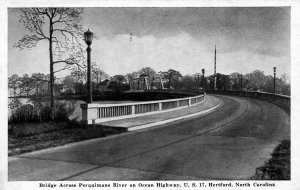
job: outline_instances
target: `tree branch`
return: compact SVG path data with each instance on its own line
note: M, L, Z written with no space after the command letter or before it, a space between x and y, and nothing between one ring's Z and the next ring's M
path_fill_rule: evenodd
M68 59L65 60L53 61L53 64L60 63L67 63L67 61Z
M65 70L70 66L68 64L64 66L64 68L58 70L53 72L54 73L55 73Z

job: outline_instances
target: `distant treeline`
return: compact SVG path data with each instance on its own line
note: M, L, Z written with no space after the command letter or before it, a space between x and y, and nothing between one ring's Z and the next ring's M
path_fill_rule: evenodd
M190 75L183 75L178 71L171 69L167 71L163 71L157 72L153 69L149 67L144 67L141 70L123 75L118 75L110 76L100 69L94 69L92 77L93 95L112 95L129 90L129 85L132 80L139 77L141 75L147 75L151 79L159 75L165 80L164 85L166 89L191 90L199 89L210 90L214 89L214 75L203 75L203 73L197 73ZM265 75L263 71L256 70L254 71L243 75L237 72L232 73L228 75L217 73L217 77L216 86L218 90L248 90L274 93L274 77L270 75ZM15 74L9 77L8 84L10 92L9 97L29 97L42 94L47 95L49 94L49 76L42 73L35 73L30 76L26 74L19 76ZM86 95L86 75L84 71L72 71L71 73L62 79L56 79L55 81L54 90L57 98L66 95ZM290 86L287 74L276 77L276 94L290 95ZM110 81L110 83L105 83L105 81Z

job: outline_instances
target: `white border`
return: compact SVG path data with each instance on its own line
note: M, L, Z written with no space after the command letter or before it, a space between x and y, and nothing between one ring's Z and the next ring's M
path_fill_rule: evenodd
M1 160L0 171L0 189L42 189L37 187L37 182L7 182L7 109L7 22L7 7L35 7L40 6L45 7L49 6L82 7L233 7L250 7L273 6L291 6L291 84L292 88L291 119L292 133L291 131L292 147L292 156L291 160L292 164L292 177L291 181L276 181L276 189L300 189L299 175L300 151L299 142L300 136L299 115L300 111L299 107L300 89L299 79L300 65L300 0L263 0L253 0L249 1L233 0L164 0L81 0L63 0L65 1L57 0L2 0L0 3L1 7L0 14L1 23L0 32L0 39L1 43L0 52L1 65L0 72L0 87L1 91L0 96L0 104L1 108L0 121L1 131L0 156ZM209 188L212 189L221 189L219 188ZM222 181L214 181L218 183ZM150 188L154 190L158 188ZM229 188L221 188L225 190ZM270 190L274 188L266 188ZM252 189L259 189L253 187ZM273 181L267 181L271 183Z

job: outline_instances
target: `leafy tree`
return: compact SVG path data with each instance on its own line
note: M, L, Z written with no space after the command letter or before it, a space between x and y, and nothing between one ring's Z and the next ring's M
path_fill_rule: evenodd
M114 75L111 79L111 80L117 82L115 83L120 84L126 81L126 80L125 76L121 75Z
M156 75L156 71L153 69L149 67L143 67L142 69L138 71L139 76L140 75L144 74L142 75L147 75L150 79L154 78Z
M25 36L15 44L15 47L21 49L31 49L35 47L39 41L48 41L50 73L50 97L51 101L50 103L52 111L54 112L54 74L63 70L68 69L72 66L77 65L78 67L82 67L81 63L84 57L84 51L82 47L83 31L82 26L78 23L82 20L83 8L21 8L21 16L20 21L31 34Z
M229 75L225 75L220 73L217 73L216 75L217 80L216 82L216 86L218 90L227 90L229 88L230 82L230 77ZM208 78L209 82L209 89L213 90L214 88L214 75L210 75Z
M75 94L77 91L76 89L80 86L82 85L79 85L83 83L85 84L87 80L87 70L85 67L84 69L78 68L74 68L72 72L71 73L72 78L73 76L75 88ZM99 68L97 66L95 62L91 64L92 78L92 82L96 80L96 84L95 82L93 86L95 86L100 83L104 80L108 78L109 76L109 75Z
M35 94L40 94L44 95L49 93L49 84L50 80L49 79L49 75L45 75L44 73L33 73L31 77L32 78L32 82L33 82L36 88L36 90Z
M290 95L290 84L288 82L288 75L285 73L281 75L280 80L282 81L280 85L281 93L285 95Z
M280 77L280 78L283 82L283 83L287 84L288 82L288 75L285 73L283 73Z
M290 86L287 82L287 74L284 73L280 78L277 78L276 76L276 86L275 84L276 89L276 93L279 94L290 95ZM274 90L274 78L271 76L270 75L272 82L272 87L270 91L268 92L273 92Z
M274 77L271 75L266 76L263 71L257 70L256 70L252 72L244 75L243 78L243 89L248 90L260 91L265 92L273 93L274 91ZM287 82L288 77L286 73L284 73L278 79L276 76L276 93L280 94L289 95L290 95L290 86ZM233 90L239 90L240 88L240 77L241 77L239 73L234 73L230 74L230 79L232 86Z
M18 87L20 91L20 94L28 96L28 97L32 95L44 95L48 93L49 76L42 73L33 73L31 76L31 78L28 74L24 74L23 77L19 77L19 82Z
M274 80L273 76L269 75L267 76L265 76L264 87L261 89L258 90L266 92L272 92L273 94L274 90Z
M87 78L86 71L84 70L76 69L71 72L71 76L73 77L77 84L78 83L86 83L86 76Z
M197 74L193 74L191 77L193 78L193 87L194 85L193 89L197 89L202 88L207 89L208 87L208 83L207 79L208 81L207 77L204 76L204 78L202 73L195 73ZM186 76L188 76L187 74Z
M214 88L214 75L210 75L207 77L208 81L208 88L209 90L213 90Z
M20 78L17 74L13 74L12 76L8 78L8 88L13 90L13 92L14 98L16 95L16 91L19 87L21 82L20 79Z
M182 77L181 73L178 71L171 69L167 70L169 71L164 72L160 72L164 78L168 79L169 87L170 90L171 88L171 82L172 80L176 81L181 77Z
M84 84L86 83L87 73L86 75L86 70L84 70L76 68L75 70L74 68L70 75L73 78L74 82L75 94L84 94L86 91L86 89L84 89Z
M217 89L226 90L228 89L230 79L229 81L229 75L225 75L223 74L217 73Z
M68 76L64 78L62 82L65 86L66 87L68 92L70 93L74 90L71 89L75 89L76 83L75 79L71 76L73 75L68 75Z
M201 83L201 79L202 75L199 73L194 74L192 75L193 81L194 84L196 88L199 88L201 85L200 81Z
M112 77L111 76L111 81L108 88L112 89L114 92L115 93L119 94L120 93L123 91L129 90L129 86L128 84L124 84L126 83L126 79L125 76L121 75L116 75Z
M138 78L140 74L137 72L131 72L133 73L129 73L125 75L126 80L130 83L133 79Z
M151 82L152 80L156 75L156 71L150 67L144 67L138 71L133 72L131 73L127 73L125 76L126 79L129 84L133 79L140 77L140 75L147 75L150 79Z
M235 73L231 73L229 76L229 79L232 91L233 90L240 90L241 88L241 74L237 72L233 72Z
M12 111L13 111L22 106L22 105L21 101L17 98L12 98L14 99L10 99L8 104L8 108Z
M31 93L35 86L34 82L33 82L32 78L29 77L28 74L24 74L23 77L20 78L21 83L20 84L20 94L24 94L28 97L29 97Z
M254 71L245 75L245 79L248 80L249 83L246 86L246 87L248 90L252 90L257 91L257 90L264 91L265 87L266 80L266 76L265 76L263 71L257 70Z
M186 75L182 77L181 80L178 81L177 88L180 89L188 90L192 90L199 87L199 82L196 81L194 77L189 75Z

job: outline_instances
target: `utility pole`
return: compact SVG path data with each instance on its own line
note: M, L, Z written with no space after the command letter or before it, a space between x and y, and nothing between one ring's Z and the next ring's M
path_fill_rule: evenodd
M216 90L216 83L217 79L216 70L216 44L215 47L215 53L214 66L214 90Z
M273 93L276 94L276 67L273 67L274 75L274 79L273 77L274 80L273 85L274 85L273 89Z

